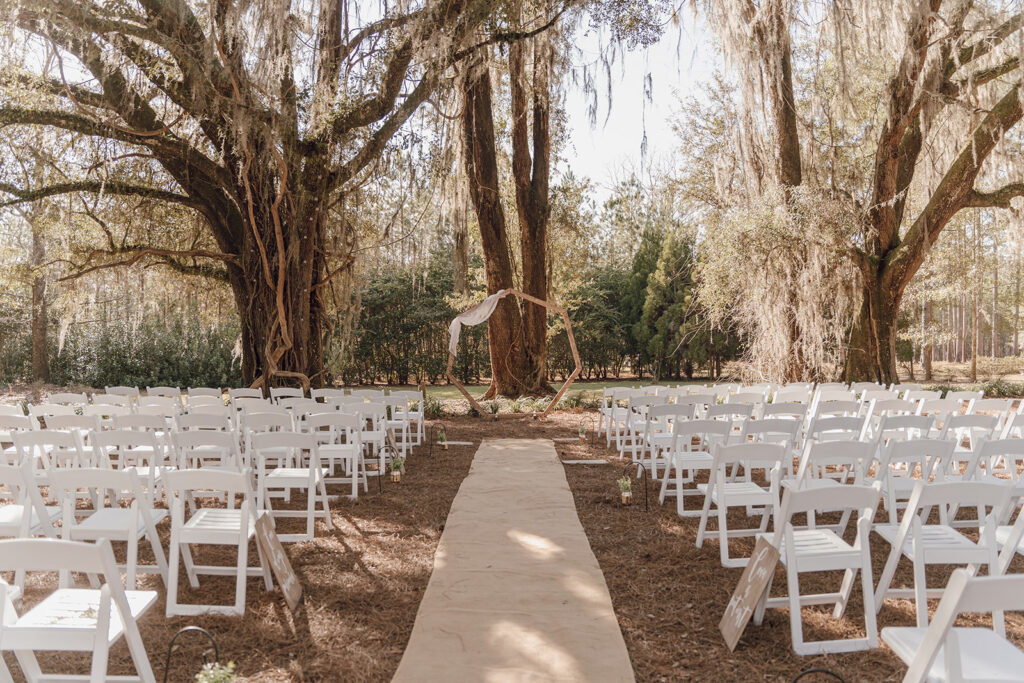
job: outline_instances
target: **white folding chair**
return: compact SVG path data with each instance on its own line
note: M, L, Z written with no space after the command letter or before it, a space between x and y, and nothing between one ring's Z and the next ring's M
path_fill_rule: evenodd
M696 488L687 488L683 485L694 482L695 473L699 471L710 471L714 461L711 451L714 446L726 444L732 429L730 422L723 420L705 419L701 420L681 420L672 424L672 441L667 451L667 465L659 493L659 502L663 504L667 496L676 496L677 514L682 517L694 517L702 515L700 510L686 510L685 503L685 496L701 496L705 494ZM669 487L671 481L673 488Z
M694 406L690 404L666 404L658 406L651 406L648 410L641 442L642 446L640 453L633 458L633 463L645 466L651 479L659 480L659 465L664 464L668 473L669 459L667 454L675 441L672 424L694 419Z
M333 529L323 471L320 460L318 443L312 434L298 432L283 431L254 434L251 441L251 456L257 466L257 485L258 509L267 511L272 518L303 517L307 520L305 534L278 534L282 542L313 540L315 536L315 521L317 517L323 518L328 529ZM297 510L273 509L271 505L271 490L305 489L307 494L306 511ZM319 497L321 509L316 511L316 502ZM308 465L303 462L308 452Z
M1007 639L1002 621L993 618L994 629L961 627L953 627L960 613L995 613L1001 610L1024 610L1024 575L976 577L961 568L953 572L930 627L885 627L881 633L882 640L909 668L903 679L904 683L923 683L927 681L1018 681L1024 668L1024 653Z
M197 397L212 397L223 400L223 392L221 388L199 387L187 388L187 396L191 404L191 399Z
M422 444L425 437L425 398L422 392L414 390L400 390L391 392L392 397L406 400L405 409L399 407L397 414L398 418L407 420L410 424L415 423L414 437L413 444L417 446Z
M940 478L945 463L952 459L953 443L949 441L932 439L918 439L907 441L893 441L880 448L879 462L874 476L876 480L880 481L890 524L896 525L899 510L910 497L918 480L928 482L937 473Z
M326 469L325 482L329 484L346 484L351 485L350 499L356 499L358 495L359 485L362 484L364 492L369 491L361 438L360 420L358 416L332 412L311 414L307 417L304 427L318 440L320 460ZM341 466L341 474L337 474L337 466Z
M968 565L973 574L981 564L987 565L990 575L998 571L997 521L1002 518L1009 499L1010 487L996 483L974 482L933 482L917 481L899 525L887 524L875 525L874 531L889 544L891 549L875 593L875 610L879 612L885 599L914 597L916 604L917 626L926 626L928 622L927 598L941 595L942 589L928 589L924 571L928 564ZM950 510L959 507L990 508L988 515L979 515L977 542L967 537L950 524ZM914 589L893 589L891 584L900 559L905 557L913 562ZM939 524L927 524L931 509L938 507ZM1002 621L1001 611L996 616Z
M19 539L0 541L0 570L58 572L62 575L59 588L21 615L17 614L6 584L0 583L0 651L13 653L28 681L88 681L95 683L112 680L126 680L156 683L136 621L156 603L156 591L124 590L109 542L104 539L95 544L55 539ZM43 673L35 656L36 651L92 652L90 673L86 675ZM107 676L109 648L124 636L137 675L129 677ZM73 588L67 580L67 572L78 572L101 576L103 580L100 589ZM0 655L0 679L12 680L9 670Z
M745 567L749 558L731 558L729 553L728 538L750 536L767 531L769 519L778 511L779 485L785 459L789 457L784 445L773 443L742 443L730 446L715 446L712 450L714 460L707 484L698 484L698 489L705 494L696 543L699 549L707 532L707 525L713 504L717 515L721 565L728 567ZM742 507L760 510L761 522L758 528L728 529L727 512L729 507ZM737 466L743 469L743 479L730 479L727 468ZM753 474L756 470L763 472L766 486L753 481Z
M119 471L102 468L77 468L68 470L58 470L51 473L51 485L62 493L63 507L61 538L66 540L95 542L101 539L123 542L127 545L125 566L126 586L130 589L136 589L136 573L157 573L166 586L168 564L155 526L168 516L166 510L152 507L135 472L130 470ZM138 545L143 538L148 541L154 554L156 566L138 565ZM85 492L93 504L92 509L84 509L76 505L80 492ZM118 503L127 498L132 499L129 507L123 507Z
M873 580L869 536L880 493L878 483L872 486L852 485L826 489L786 490L774 534L763 534L780 552L780 564L786 568L787 596L771 598L767 588L755 611L754 622L761 624L766 607L788 607L793 648L798 655L849 652L878 647L876 616L872 608L873 594ZM862 585L866 637L806 642L803 635L802 607L806 605L834 604L833 619L842 618L859 571ZM796 528L793 524L793 515L806 514L810 520L816 511L843 511L845 520L854 512L858 513L856 536L851 544L844 540L846 523L837 531L827 528ZM830 593L800 594L799 574L825 571L843 571L844 575L838 591Z
M97 454L96 466L117 469L129 470L135 472L145 487L151 505L156 499L158 487L162 486L164 473L175 466L166 463L168 452L164 445L160 444L154 432L120 429L94 433L92 438Z
M33 418L23 415L0 415L0 453L3 457L0 464L9 464L18 461L18 452L13 443L13 435L18 432L28 432L36 429L38 423L34 424Z
M237 472L186 469L166 473L166 489L173 498L171 505L171 529L166 616L210 614L241 616L245 610L246 583L248 577L263 577L266 590L272 590L273 584L270 567L261 547L256 543L258 565L249 567L249 542L255 539L256 517L267 513L257 511L254 492L251 487L252 471L247 469ZM182 604L178 598L179 562L184 564L190 587L199 588L199 575L236 576L236 585L233 605ZM195 564L191 547L201 545L233 546L237 548L235 566ZM227 507L198 507L186 517L186 508L208 499L227 500ZM240 498L236 507L236 495Z

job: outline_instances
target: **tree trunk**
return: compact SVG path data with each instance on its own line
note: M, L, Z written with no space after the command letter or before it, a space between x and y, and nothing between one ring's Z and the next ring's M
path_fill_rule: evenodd
M48 344L47 340L48 322L46 295L46 281L43 269L43 264L45 260L45 241L41 230L33 222L32 229L32 247L31 264L33 271L31 290L31 327L32 349L32 376L35 381L50 382L50 372L48 360Z
M550 74L552 59L550 42L546 33L533 38L533 88L532 107L527 106L527 82L524 60L524 44L518 41L510 46L509 63L512 110L513 171L517 209L521 234L522 288L525 293L546 301L548 297L548 280L546 250L547 227L550 212L549 199L550 138L549 127ZM548 308L524 300L523 306L524 340L524 393L539 394L553 392L546 380L546 341ZM532 159L530 146L531 112L532 116Z
M862 381L876 381L887 385L897 382L895 345L897 329L896 320L903 288L897 288L880 275L864 281L862 305L853 322L844 378L845 382Z
M453 286L456 294L464 296L469 294L469 245L466 176L465 143L464 136L458 134L454 143L456 148L456 172L453 181L453 193L451 205L451 214L453 241L452 257L453 269Z
M998 235L994 230L993 235L993 290L991 324L992 333L991 346L991 354L993 358L999 357L1000 353L998 322L998 301L999 279L999 264Z
M972 287L972 350L970 372L970 379L973 383L977 381L977 364L980 342L980 335L978 321L978 286L976 281ZM978 271L978 247L980 227L980 211L975 211L974 238L973 260L974 266L974 273L976 278Z
M1015 258L1015 284L1014 307L1014 321L1013 344L1014 356L1018 356L1020 351L1019 346L1020 307L1020 252L1018 248Z
M500 197L492 106L491 73L478 52L469 62L463 84L463 133L465 137L465 161L470 195L478 221L484 258L488 295L513 286L513 276L504 211ZM492 398L497 395L516 397L522 395L523 385L521 378L527 374L524 366L521 329L522 319L515 297L504 297L488 321L489 348L493 380L484 398Z
M924 311L923 315L924 325L923 333L926 340L923 347L922 362L924 376L923 380L927 382L933 380L933 362L934 348L930 329L933 313L933 305L931 301L927 300L924 305Z

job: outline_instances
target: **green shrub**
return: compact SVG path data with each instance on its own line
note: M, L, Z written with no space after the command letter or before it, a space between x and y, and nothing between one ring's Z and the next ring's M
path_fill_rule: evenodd
M439 419L445 416L446 413L443 402L431 395L427 394L424 401L424 416L428 419Z
M1016 383L1007 382L1003 380L994 380L981 384L978 388L984 391L985 398L1015 398L1024 396L1024 385Z

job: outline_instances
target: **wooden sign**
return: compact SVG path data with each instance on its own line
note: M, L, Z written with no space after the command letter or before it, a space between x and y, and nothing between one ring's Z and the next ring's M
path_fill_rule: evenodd
M265 559L270 565L272 571L280 586L286 602L290 610L295 611L300 603L302 592L302 586L274 529L269 514L258 514L255 526L256 538Z
M386 437L387 445L393 457L399 457L400 453L398 448L395 434L393 428L386 428Z
M757 541L752 555L731 598L719 625L720 630L730 651L734 650L760 599L769 586L779 559L779 551L764 538L760 537Z

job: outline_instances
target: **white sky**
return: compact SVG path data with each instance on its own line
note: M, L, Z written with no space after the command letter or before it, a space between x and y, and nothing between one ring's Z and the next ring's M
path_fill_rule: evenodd
M588 176L593 182L598 205L606 199L614 181L627 176L632 169L640 169L642 161L641 147L645 129L647 137L646 162L669 160L678 143L668 123L677 107L677 93L684 98L699 93L698 86L710 78L717 59L708 39L707 27L696 21L689 12L683 12L681 28L667 25L660 41L649 48L626 52L624 61L617 61L612 70L611 113L608 117L607 85L603 74L598 78L599 108L596 125L592 128L588 114L588 102L580 88L571 86L565 100L571 142L564 152L569 166L577 176ZM598 37L592 34L580 36L576 43L582 54L574 62L578 71L583 61L596 62L598 53ZM652 100L644 101L644 76L651 73Z

